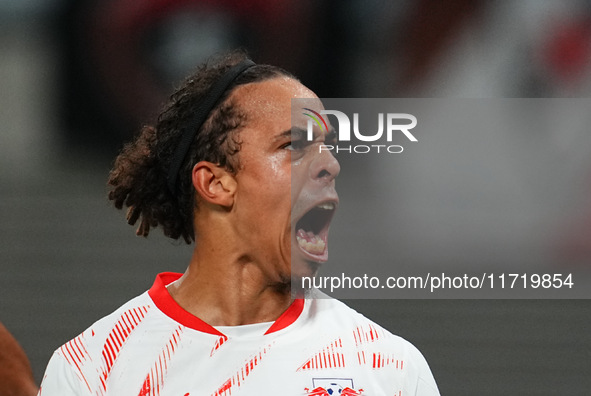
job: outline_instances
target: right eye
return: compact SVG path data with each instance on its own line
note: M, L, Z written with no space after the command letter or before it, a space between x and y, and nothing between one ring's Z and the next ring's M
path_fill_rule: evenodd
M302 150L305 146L304 141L300 139L296 139L298 140L292 140L289 142L281 146L282 149L286 149L291 151L295 151Z

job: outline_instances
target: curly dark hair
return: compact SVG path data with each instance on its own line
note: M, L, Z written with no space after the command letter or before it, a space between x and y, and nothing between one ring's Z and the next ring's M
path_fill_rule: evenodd
M282 76L295 77L281 68L268 65L254 65L238 76L226 91L196 134L188 154L182 163L174 195L167 186L167 178L174 152L181 139L182 131L191 120L195 110L214 84L233 66L248 58L243 51L234 51L204 63L173 93L158 118L156 126L144 126L134 141L125 145L115 162L108 179L109 192L108 196L119 210L124 206L128 206L127 221L132 226L140 219L136 235L147 237L151 228L160 226L166 236L175 239L182 238L188 244L195 240L193 225L193 214L196 203L191 178L193 165L203 160L218 164L234 174L240 170L239 154L240 144L238 129L247 121L247 116L236 102L228 99L231 93L237 86Z

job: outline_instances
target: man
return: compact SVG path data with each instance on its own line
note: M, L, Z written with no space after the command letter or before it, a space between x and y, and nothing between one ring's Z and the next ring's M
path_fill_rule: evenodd
M110 175L111 197L117 207L128 206L128 220L132 225L139 221L138 235L147 235L152 227L159 226L167 236L196 244L185 274L160 274L151 289L101 320L56 351L49 364L39 395L281 395L438 395L437 388L424 358L411 344L391 334L335 300L292 298L291 278L314 273L327 258L328 225L338 202L334 184L341 167L331 153L317 150L321 144L330 142L334 134L318 129L312 142L303 141L307 120L301 111L291 111L291 98L308 98L305 105L318 112L323 107L317 96L288 73L276 67L254 64L241 53L232 53L211 64L203 65L173 96L154 127L145 127L141 135L120 154Z

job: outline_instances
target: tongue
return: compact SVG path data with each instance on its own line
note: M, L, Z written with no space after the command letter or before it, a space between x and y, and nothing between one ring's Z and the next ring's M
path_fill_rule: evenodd
M298 229L296 235L296 239L300 247L307 252L315 255L319 255L324 253L326 246L326 242L319 236L310 231L307 232L302 229Z

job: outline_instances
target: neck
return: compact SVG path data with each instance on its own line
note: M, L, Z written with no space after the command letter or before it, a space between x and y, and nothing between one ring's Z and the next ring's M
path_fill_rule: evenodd
M231 243L224 243L224 247L213 248L204 241L200 241L199 248L195 248L188 268L180 279L168 288L170 294L181 307L212 326L232 326L274 321L288 308L292 301L290 280L271 280L261 265L231 246L239 246Z

